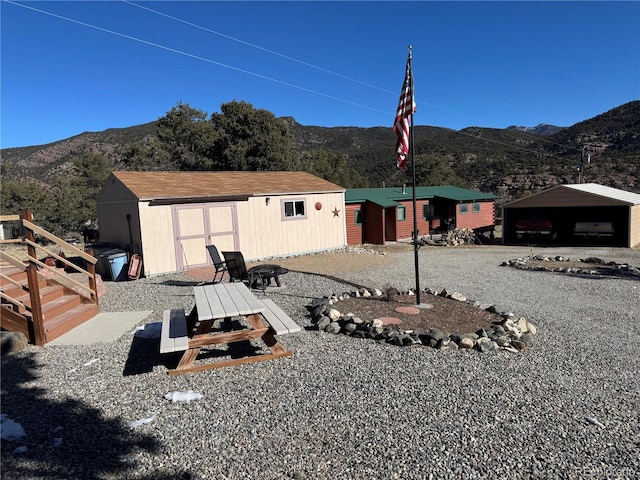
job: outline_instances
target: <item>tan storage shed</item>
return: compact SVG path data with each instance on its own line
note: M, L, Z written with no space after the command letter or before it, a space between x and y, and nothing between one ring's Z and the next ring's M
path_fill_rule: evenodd
M109 177L98 198L98 215L101 242L130 246L131 252L142 254L144 274L148 276L169 273L207 266L212 264L205 245L213 244L221 251L230 250L241 251L247 261L329 250L346 247L346 231L343 213L345 209L344 188L305 172L114 172Z
M513 201L503 206L503 243L508 244L544 243L559 245L593 245L631 247L640 244L640 194L591 183L581 184L559 185L542 192ZM522 228L516 226L528 222L544 222L550 226L551 231L538 234L532 233L522 234Z

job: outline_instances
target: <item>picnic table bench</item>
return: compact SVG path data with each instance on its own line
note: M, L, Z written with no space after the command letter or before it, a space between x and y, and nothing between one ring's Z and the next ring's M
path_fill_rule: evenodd
M285 313L270 299L264 299L262 302L266 308L262 315L274 331L276 335L282 335L290 333L301 332L301 327L295 322Z
M283 357L290 357L294 354L280 345L274 335L301 331L300 327L270 299L258 300L243 283L228 283L193 287L196 304L188 316L183 309L164 310L163 314L160 353L184 352L176 368L168 372L170 375L261 361ZM193 365L202 347L251 340L260 338L265 344L271 353L195 365ZM233 329L231 320L236 317L246 318L247 328ZM221 327L214 331L214 326Z

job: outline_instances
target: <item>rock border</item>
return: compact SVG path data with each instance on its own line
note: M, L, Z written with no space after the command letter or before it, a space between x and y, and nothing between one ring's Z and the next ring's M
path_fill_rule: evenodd
M584 268L568 266L566 265L572 261L569 257L560 256L533 255L514 259L504 262L499 266L507 266L520 269L528 270L553 272L587 276L598 276L602 277L619 275L640 278L640 268L633 267L626 263L619 263L612 261L608 262L595 256L577 260L579 262L592 265L600 265L610 267L609 270L595 270L591 268ZM548 262L550 266L535 265L531 265L530 262Z
M342 314L335 306L338 302L347 298L357 297L384 296L378 288L371 291L365 288L338 295L334 294L313 300L311 304L307 306L312 322L317 330L335 334L342 334L357 338L365 338L400 346L424 346L444 350L474 350L484 353L502 350L517 353L531 346L534 337L537 333L537 328L523 317L519 317L511 312L499 312L494 305L471 301L458 292L450 293L443 289L439 292L430 288L423 290L427 294L441 296L456 301L464 301L473 306L498 315L503 319L493 323L489 330L481 329L475 332L449 334L437 328L431 328L428 333L385 325L381 319L363 320L352 313ZM414 291L408 290L405 294L414 295Z

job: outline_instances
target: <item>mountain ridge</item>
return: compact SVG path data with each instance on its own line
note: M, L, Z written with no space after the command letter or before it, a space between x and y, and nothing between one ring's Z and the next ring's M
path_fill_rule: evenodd
M514 130L541 135L552 135L562 130L567 127L559 127L554 125L546 124L541 123L536 126L532 127L520 126L513 125L506 128L508 130Z
M533 127L510 126L504 129L469 127L458 131L441 127L414 126L414 152L417 158L432 157L446 163L471 188L504 196L506 200L541 190L560 183L577 183L576 167L580 164L581 151L588 149L591 159L588 170L584 169L583 181L592 181L616 188L639 192L638 177L640 170L640 99L622 105L597 116L568 127L560 127L544 124ZM127 127L106 129L100 132L87 132L40 146L17 147L0 150L5 179L28 180L49 184L67 169L73 156L85 153L96 153L113 160L118 167L124 146L147 141L156 135L156 121ZM394 153L395 136L391 127L325 127L300 125L293 117L280 117L289 127L294 139L294 147L299 151L326 149L345 155L349 166L363 175L371 187L411 182L407 172L399 172L395 166Z

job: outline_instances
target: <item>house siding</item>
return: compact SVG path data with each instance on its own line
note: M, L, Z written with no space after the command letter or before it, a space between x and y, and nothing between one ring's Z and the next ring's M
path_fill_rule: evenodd
M632 247L640 244L640 205L630 206L629 220L630 228L629 242L628 247Z
M457 205L456 210L456 226L460 228L469 228L473 229L488 226L494 225L495 218L494 217L494 202L478 202L481 210L478 212L473 212L473 202L464 203L468 208L467 213L461 213L460 209L462 204Z
M98 204L98 217L100 220L100 239L101 243L112 243L124 246L132 244L140 246L140 236L138 208L137 201L125 201ZM129 236L129 226L127 220L127 215L130 215L131 223L131 232L132 240Z
M396 230L395 241L412 238L414 222L413 202L412 201L407 201L399 202L400 205L405 207L406 219L407 220L401 221L396 220ZM429 233L430 229L429 221L423 218L423 205L428 205L430 201L422 200L416 200L416 208L417 226L419 235L425 235ZM397 211L395 217L397 220Z
M363 225L356 225L355 220L355 215L358 210L364 212L364 204L351 204L345 206L345 217L347 237L347 245L360 245L364 243L363 230Z
M240 248L246 260L256 260L265 258L328 250L346 246L346 238L344 197L342 193L319 193L302 195L286 195L270 197L269 205L266 204L266 197L252 197L246 202L238 202L238 227ZM282 201L305 200L305 217L300 219L283 219ZM320 210L316 209L315 204L320 203ZM334 209L338 212L337 216L333 214Z
M173 232L173 223L171 206L167 205L159 206L150 206L148 202L140 202L139 207L142 254L145 275L154 275L175 272L177 269L177 263L175 251L175 240Z
M363 226L363 243L380 244L384 244L385 238L385 227L386 223L385 214L385 209L371 202L367 202L363 205L365 213L365 223Z

